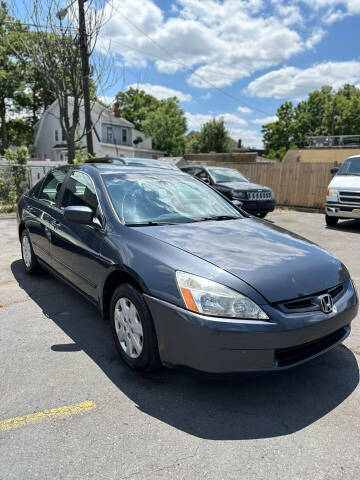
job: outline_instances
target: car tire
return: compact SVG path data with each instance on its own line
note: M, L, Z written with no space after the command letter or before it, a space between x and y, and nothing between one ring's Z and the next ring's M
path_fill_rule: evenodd
M32 274L39 274L42 270L38 262L36 255L34 254L30 239L29 234L27 230L23 230L21 237L21 248L22 256L24 267L27 273Z
M257 216L262 219L264 219L266 217L267 213L268 212L260 212L262 213L258 213Z
M127 284L123 284L116 288L112 296L110 310L111 327L116 347L121 358L131 369L139 371L152 371L156 369L160 366L159 354L156 333L150 312L141 293L131 285Z
M331 226L336 226L338 222L339 219L336 217L334 217L326 215L325 216L326 225Z

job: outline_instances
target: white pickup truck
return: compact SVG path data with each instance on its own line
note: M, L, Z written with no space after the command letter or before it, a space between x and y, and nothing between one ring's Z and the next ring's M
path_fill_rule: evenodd
M335 226L339 219L360 219L360 155L355 155L350 157L338 168L333 168L331 171L336 174L329 185L326 194L326 224L330 226Z

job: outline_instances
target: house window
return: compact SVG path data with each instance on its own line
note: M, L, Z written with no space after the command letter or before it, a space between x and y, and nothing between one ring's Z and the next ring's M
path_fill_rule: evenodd
M59 139L58 130L55 130L55 141L57 142Z
M127 144L127 131L126 129L122 129L122 142L123 144Z
M113 143L113 134L112 127L106 127L106 132L107 136L106 137L107 139L107 143Z

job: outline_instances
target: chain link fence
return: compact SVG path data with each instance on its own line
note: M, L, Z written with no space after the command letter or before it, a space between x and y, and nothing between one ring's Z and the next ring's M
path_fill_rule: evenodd
M17 203L22 194L37 183L42 178L46 175L46 173L54 167L53 165L35 166L11 164L0 165L0 213L10 213L15 211Z

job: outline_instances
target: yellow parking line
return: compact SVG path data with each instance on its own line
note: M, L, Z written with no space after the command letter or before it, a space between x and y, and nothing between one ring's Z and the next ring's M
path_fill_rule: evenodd
M51 418L68 416L72 415L76 415L93 409L96 405L91 401L86 401L84 402L75 404L46 410L22 416L7 419L0 422L0 431L10 430L24 426L39 423L46 419L51 419Z

